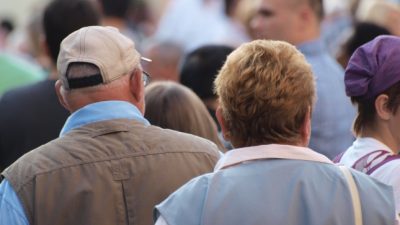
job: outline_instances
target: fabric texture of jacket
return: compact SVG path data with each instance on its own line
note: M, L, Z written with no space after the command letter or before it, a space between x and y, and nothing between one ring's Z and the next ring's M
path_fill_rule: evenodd
M143 124L135 120L118 119L92 123L72 130L64 136L48 143L26 154L15 163L4 171L2 175L11 183L22 203L29 221L31 225L39 225L56 224L60 225L73 224L94 224L98 225L121 224L152 224L152 210L155 205L163 200L171 193L193 177L212 171L219 156L217 146L207 140L190 135Z

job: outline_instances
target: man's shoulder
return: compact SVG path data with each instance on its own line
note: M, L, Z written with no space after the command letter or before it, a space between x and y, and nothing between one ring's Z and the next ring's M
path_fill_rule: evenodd
M49 163L53 163L53 167L57 167L57 163L54 161L48 159L50 159L49 155L42 153L56 153L49 151L49 145L59 141L56 139L44 145L38 147L26 153L19 158L12 164L2 172L2 175L13 184L15 191L18 192L23 185L31 180L35 175L42 173L47 172L49 167Z
M48 97L52 94L56 95L55 94L54 86L54 82L49 80L43 80L45 81L40 81L36 83L23 86L12 89L6 92L1 96L0 101L0 105L1 111L6 112L13 112L19 110L25 109L28 107L37 107L37 103L42 102L46 102L46 104L53 104L50 102L45 101L50 98Z
M159 140L163 144L172 146L176 149L180 149L184 151L199 151L206 152L215 156L219 157L219 150L216 144L204 138L190 134L168 129L164 129L156 126L148 126L147 128L150 132L154 134L155 141Z
M19 98L27 98L27 96L32 96L32 94L33 94L50 91L54 91L54 82L56 81L48 80L42 80L44 81L39 81L35 83L26 85L12 89L3 94L2 98L8 99Z
M380 191L392 191L392 188L388 185L364 173L354 169L350 168L349 168L354 178L360 187L364 187L362 188L365 189L367 188L372 190L373 189Z
M360 195L362 205L380 205L380 210L384 209L384 211L389 212L393 209L393 216L395 213L395 204L393 196L394 196L393 191L393 187L386 184L368 175L356 170L350 169L352 173L353 177L358 188L358 191Z
M204 138L191 134L173 130L169 129L166 129L155 126L149 126L148 128L152 130L154 131L152 132L158 133L158 134L172 139L179 140L182 142L189 142L193 143L193 142L202 144L207 145L215 145L212 142Z
M214 143L206 139L193 135L176 131L145 124L139 121L131 119L112 119L114 120L101 121L86 125L75 129L65 135L64 142L76 142L77 139L95 139L102 141L103 137L107 139L115 135L117 139L121 138L125 140L126 144L135 149L143 149L142 154L152 154L170 152L170 153L174 152L178 153L185 152L192 152L205 153L210 155L214 158L219 158L219 149ZM78 141L81 143L86 144L90 144L90 141ZM113 142L117 145L122 144L121 142Z
M159 204L155 206L154 215L156 219L161 215L169 221L173 221L177 220L182 222L185 221L183 224L189 221L195 222L201 220L201 213L204 208L205 199L206 199L210 181L213 177L213 173L209 173L194 178L192 179L170 195L169 197ZM172 212L188 212L188 211L197 213L191 213L190 217L183 216L179 217L171 217L174 213ZM190 204L190 208L186 207ZM187 213L183 213L184 216ZM176 224L174 222L170 224Z

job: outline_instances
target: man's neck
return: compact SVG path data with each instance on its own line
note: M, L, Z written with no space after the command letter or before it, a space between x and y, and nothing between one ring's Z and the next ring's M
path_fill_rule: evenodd
M304 31L304 33L295 40L294 40L292 44L296 46L300 45L304 43L319 39L320 37L320 31L318 30L310 30L308 31Z

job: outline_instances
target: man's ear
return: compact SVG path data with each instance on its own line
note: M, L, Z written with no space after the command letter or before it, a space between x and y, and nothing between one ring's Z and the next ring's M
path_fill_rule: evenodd
M71 111L70 108L64 98L62 92L62 82L61 80L57 80L55 84L55 90L59 101L62 106L69 111Z
M378 118L378 119L385 120L389 120L392 116L393 114L391 110L389 109L387 104L388 104L389 97L385 94L382 94L378 96L375 101L375 107Z
M304 4L300 6L297 7L300 7L296 10L297 20L298 20L297 23L300 23L300 26L297 27L302 30L308 28L306 27L310 26L310 23L312 23L316 17L314 10L308 4Z
M302 6L298 6L300 7L299 10L299 15L302 20L306 22L309 22L314 13L310 6L306 4Z
M137 69L135 69L131 74L129 80L129 90L133 98L133 102L132 102L144 115L144 107L145 109L144 100L144 86L142 78L141 70Z
M226 127L226 122L223 116L222 108L219 105L216 110L216 117L221 128L221 131L223 136L226 141L231 141L231 136L227 126Z

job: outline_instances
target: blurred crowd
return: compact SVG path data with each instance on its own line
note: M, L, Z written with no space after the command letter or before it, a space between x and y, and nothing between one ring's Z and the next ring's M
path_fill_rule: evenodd
M203 200L219 206L236 191L248 190L240 185L230 183L231 176L250 182L258 181L261 188L273 192L268 184L239 171L221 176L218 171L230 167L250 159L281 159L304 160L303 156L262 155L262 151L254 147L264 144L276 144L275 149L283 149L287 146L309 147L319 155L306 154L310 161L329 164L332 160L370 175L394 187L395 200L387 198L389 191L357 173L352 174L360 188L362 183L367 188L360 192L360 199L367 199L366 189L377 195L363 202L377 207L364 206L365 213L372 212L368 224L392 224L400 210L400 182L391 180L393 175L373 174L372 167L396 157L400 148L400 140L395 118L398 104L395 79L389 71L397 71L390 57L400 57L400 48L391 51L397 40L375 38L400 36L400 0L179 0L157 1L135 0L50 0L40 11L35 9L25 27L15 27L11 18L0 17L0 171L4 180L0 189L0 217L5 215L2 199L9 190L14 199L21 199L26 217L20 217L22 223L0 218L0 225L6 221L16 224L32 224L36 215L46 225L46 211L36 210L35 198L46 198L46 192L27 195L39 185L49 186L48 190L57 190L56 181L72 190L74 185L62 180L70 174L82 179L110 168L113 173L105 178L121 181L129 200L139 202L143 205L116 204L109 207L143 208L138 224L149 224L151 217L146 218L155 205L167 198L154 212L157 224L190 224L191 217L176 221L177 215L188 215L186 208L193 203L193 214L210 215L208 224L234 224L236 208L227 207L229 220L219 223L213 212L202 212ZM146 195L149 201L137 201L127 186L139 182L124 183L132 174L123 170L137 165L161 176L143 175L140 179L150 179L139 188L142 194L147 187L154 195ZM36 178L42 173L106 159L111 163L94 168L66 172L54 178ZM316 178L319 172L329 177L340 176L327 167L313 167L301 164L276 167L282 171L292 171L301 165ZM136 161L118 161L125 157L114 151L118 148L149 152ZM384 145L375 144L381 152L370 151L365 157L357 153L358 145L374 145L363 137L373 137ZM278 184L285 184L272 169L258 165L244 171L264 170ZM298 224L322 224L327 221L303 215ZM192 178L212 171L216 164L214 172L186 185L168 198L176 189ZM202 182L208 187L207 191L221 193L210 200L207 194L197 196L190 193L203 193ZM47 201L44 208L52 208L50 222L57 222L58 211ZM303 182L328 186L330 178L311 181L309 177ZM237 148L253 148L259 155L244 152L233 157ZM313 185L306 186L303 199L312 199ZM298 182L306 172L290 172L288 176ZM337 193L337 208L351 198ZM247 198L255 201L262 193L256 187ZM103 149L97 156L84 153L84 148ZM130 136L136 128L152 138ZM103 219L78 218L81 223L97 223ZM65 206L75 193L67 193L60 200ZM340 173L341 182L335 183L337 190L343 191L344 179ZM141 122L126 129L127 119ZM16 203L14 215L24 214L21 207ZM231 205L240 205L244 200L234 197ZM65 157L63 150L71 147L73 154ZM157 158L161 153L173 166ZM52 154L48 143L61 152ZM295 224L287 219L274 224ZM345 220L325 224L351 224ZM390 109L385 116L380 114L387 105ZM258 224L254 219L240 224ZM387 129L382 128L380 121L387 121ZM284 211L292 212L289 205L283 205ZM119 218L118 211L106 216ZM80 32L87 32L87 37L81 39ZM54 197L62 192L48 191ZM285 191L294 195L296 188ZM127 224L134 219L126 215ZM269 197L278 201L279 194ZM85 209L81 204L75 213ZM393 211L380 212L392 206ZM211 141L204 142L193 135ZM94 205L102 201L87 201ZM94 209L87 215L97 215ZM328 209L323 215L330 218ZM223 182L227 187L216 187ZM108 123L104 120L122 120ZM93 184L104 182L94 179ZM263 216L273 216L273 211ZM111 222L105 218L103 225ZM87 130L79 129L89 125ZM118 189L111 185L110 190Z
M197 48L209 44L220 44L232 47L237 47L242 43L262 37L259 30L252 23L258 1L242 0L200 0L186 1L182 0L152 1L137 0L112 2L91 0L91 1L101 17L101 24L116 27L135 42L139 49L146 57L154 59L152 64L145 65L152 76L152 80L166 80L179 81L179 67L185 55ZM331 55L337 59L344 68L352 52L361 44L380 34L389 34L398 35L400 31L398 24L400 13L397 0L352 0L350 1L326 1L324 9L325 13L321 26L321 36ZM30 19L24 27L14 27L13 22L10 18L1 17L0 46L2 57L13 57L7 60L19 60L18 63L26 63L25 67L29 67L28 72L21 72L13 79L16 81L1 81L0 94L13 87L43 79L48 76L51 65L42 43L43 39L42 14L36 7L29 17Z
M204 46L211 45L234 48L248 41L261 38L280 39L279 35L274 25L262 24L257 23L257 4L261 1L247 0L190 0L149 1L137 0L100 1L89 0L99 17L99 24L116 27L123 33L134 41L139 51L146 57L152 59L152 63L143 63L144 68L151 76L152 81L166 80L181 83L193 90L203 101L215 119L214 112L217 106L210 99L215 98L212 92L212 79L201 79L193 71L200 73L209 73L212 78L222 64L224 56L220 56L220 63L213 65L205 61L200 63L207 65L197 65L200 69L188 67L184 67L184 63L196 56L195 50ZM325 1L324 6L324 12L320 26L321 28L320 37L329 54L339 62L344 69L350 57L356 48L377 36L383 34L400 35L400 10L397 1L369 0L353 0L351 1ZM0 71L2 75L0 85L0 95L16 87L34 83L41 80L48 79L55 80L57 77L55 65L52 61L57 53L49 53L43 41L46 37L43 25L43 9L33 11L26 26L15 28L10 18L2 18L0 33ZM211 47L208 54L206 49L197 55L213 55L216 50ZM327 153L331 158L342 149L337 149L333 154ZM299 44L282 37L282 39L296 45ZM277 25L282 26L288 26L283 23ZM207 70L207 66L214 67ZM28 148L38 147L34 145Z
M164 80L179 81L180 64L185 55L199 47L211 44L230 46L234 48L247 41L265 37L255 28L253 19L258 1L242 0L200 0L186 1L182 0L154 1L132 0L112 2L90 0L101 17L101 24L116 27L135 42L141 52L147 57L153 59L153 63L144 65L152 76L152 80ZM321 36L331 55L337 59L344 68L350 56L357 47L380 34L400 35L399 21L400 15L398 3L394 0L353 0L349 1L325 1L325 13L321 26ZM30 14L28 23L23 27L14 27L13 22L10 18L1 17L0 42L1 60L5 61L0 69L5 74L11 69L13 73L19 74L10 79L3 75L0 87L0 94L14 87L40 80L48 77L52 66L43 44L44 33L42 22L42 11L36 10ZM24 63L23 67L12 69L10 65Z

